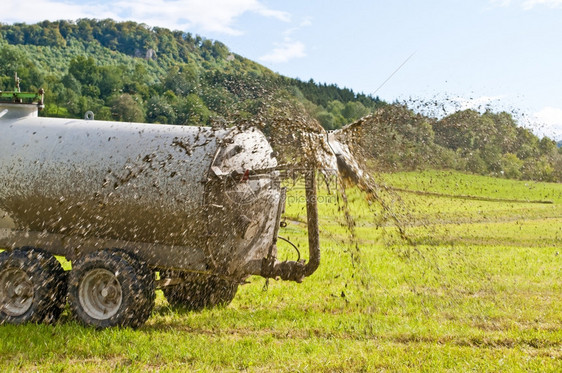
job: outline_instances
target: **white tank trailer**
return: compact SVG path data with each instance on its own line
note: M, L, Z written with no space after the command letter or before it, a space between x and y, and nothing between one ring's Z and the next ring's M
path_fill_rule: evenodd
M230 303L238 288L251 274L300 282L317 269L320 259L315 175L313 170L306 173L306 181L309 260L281 262L276 260L278 232L285 201L285 191L280 184L280 168L266 137L256 128L217 129L202 127L97 121L89 115L83 120L38 117L43 100L43 91L36 94L19 93L17 88L15 92L0 92L0 248L6 250L0 254L0 323L49 322L57 319L68 301L73 315L84 324L97 327L126 326L137 327L147 321L153 307L156 288L161 288L171 305L197 309ZM65 272L53 255L61 256L71 261L72 269Z

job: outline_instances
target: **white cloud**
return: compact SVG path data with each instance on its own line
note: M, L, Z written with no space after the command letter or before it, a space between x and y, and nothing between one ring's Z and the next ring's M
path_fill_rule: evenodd
M266 17L271 17L287 23L290 19L289 13L269 9L257 0L174 0L170 1L160 0L143 0L134 2L117 0L112 6L128 14L128 17L152 25L158 25L172 28L170 23L174 23L174 28L185 29L189 27L196 27L206 31L216 32L233 35L238 35L243 32L233 26L235 19L245 13L250 12Z
M303 28L307 27L312 25L312 18L310 17L306 17L296 26L288 29L283 32L283 35L285 35L285 37L289 37L297 32Z
M206 32L214 32L233 35L238 35L243 32L234 26L236 19L245 13L252 13L286 22L290 22L290 15L286 12L271 9L267 7L258 0L141 0L137 1L117 0L113 2L72 2L61 0L35 0L31 2L24 2L12 0L4 0L2 4L3 11L0 15L0 21L8 23L21 22L32 23L44 20L91 18L101 19L106 18L112 18L116 20L132 20L152 26L159 26L174 29L186 30L191 27Z
M529 10L537 6L543 5L552 8L562 7L562 0L527 0L523 2L523 8L527 10Z
M276 46L271 53L265 55L259 58L261 61L275 63L283 63L287 62L292 59L306 57L305 46L302 42L296 41L286 38L284 42Z
M282 43L274 43L275 47L271 52L259 58L262 61L276 63L284 63L296 58L306 57L305 46L302 42L294 40L293 35L295 34L303 28L308 27L312 25L312 17L304 17L298 25L287 29L283 32L284 40Z
M545 107L533 115L535 116L536 125L536 130L542 134L550 137L557 140L562 140L562 109L553 107Z
M76 4L53 0L39 0L31 2L25 2L13 0L4 0L2 3L2 11L0 15L0 22L7 23L23 22L26 23L33 23L45 20L73 19L90 17L91 18L106 18L110 17L111 13L106 13L102 7L90 4Z

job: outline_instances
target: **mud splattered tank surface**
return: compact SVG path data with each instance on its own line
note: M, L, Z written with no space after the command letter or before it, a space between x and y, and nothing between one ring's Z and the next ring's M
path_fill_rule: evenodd
M276 232L275 222L282 192L274 169L278 165L271 148L263 134L255 129L236 128L215 130L207 127L197 127L47 118L37 117L32 107L27 112L25 105L1 104L0 111L9 110L0 119L0 180L0 244L5 247L20 246L26 238L38 240L58 254L72 257L113 244L119 247L130 246L157 265L169 267L206 269L210 266L230 274L237 272L247 261L265 257Z

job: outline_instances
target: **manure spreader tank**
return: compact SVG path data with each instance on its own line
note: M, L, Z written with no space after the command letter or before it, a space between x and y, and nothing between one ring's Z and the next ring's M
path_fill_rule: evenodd
M22 93L17 89L13 92L0 92L0 248L6 250L0 254L0 323L49 322L57 319L67 301L76 318L85 324L99 327L143 325L153 309L155 288L162 288L170 304L195 309L230 303L239 285L251 274L300 282L319 266L319 246L315 175L313 170L306 172L306 183L309 260L280 262L276 259L278 232L285 201L285 189L280 186L280 170L272 149L265 136L256 128L220 128L99 121L89 114L85 120L38 117L38 110L43 106L43 91L36 94ZM54 255L65 257L72 265L72 269L65 272Z

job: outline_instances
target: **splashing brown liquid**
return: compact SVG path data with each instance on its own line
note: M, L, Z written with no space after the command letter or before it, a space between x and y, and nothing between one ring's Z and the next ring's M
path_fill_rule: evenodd
M351 262L355 269L360 271L358 278L363 285L369 286L371 276L361 262L361 246L355 229L356 223L350 208L347 192L350 188L357 187L374 208L377 204L384 212L375 225L379 226L389 224L396 227L402 240L411 243L406 231L406 225L398 214L383 197L384 187L379 186L370 175L365 164L358 159L370 159L361 147L361 142L367 128L363 124L379 119L374 115L368 116L337 131L327 132L306 110L303 105L281 92L277 92L266 97L258 114L250 120L236 121L232 124L239 126L257 126L266 134L281 164L298 169L310 169L337 171L339 182L336 192L341 203L339 210L343 217L343 224L349 234L343 248L351 255ZM372 220L376 220L375 214Z

